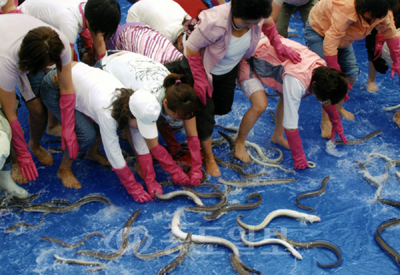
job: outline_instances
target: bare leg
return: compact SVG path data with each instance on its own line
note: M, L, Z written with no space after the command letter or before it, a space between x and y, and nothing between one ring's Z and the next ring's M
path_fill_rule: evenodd
M321 105L321 136L326 139L328 139L331 137L332 125L329 119L329 117L328 115L322 107Z
M215 160L212 150L212 139L211 137L205 141L201 141L201 146L204 156L203 163L205 168L207 172L210 176L217 177L221 175L220 170Z
M342 117L346 119L353 120L354 118L354 114L351 113L344 109L343 106L344 101L343 100L336 105L338 111L341 116ZM352 78L348 78L348 81L352 87L354 84L356 79Z
M33 100L25 103L29 111L28 120L29 127L30 131L30 140L28 146L31 151L38 159L40 163L47 166L52 165L54 162L52 155L48 152L40 145L40 141L46 126L47 122L47 112L45 107L39 98Z
M82 187L78 180L77 180L72 172L71 166L73 162L73 160L71 160L67 157L64 155L62 159L62 160L61 164L57 173L57 176L61 179L64 186L70 188L79 189Z
M283 134L284 130L283 124L283 117L284 113L283 106L283 98L281 95L277 105L276 114L276 119L274 131L271 137L271 142L279 145L287 149L291 149L289 147L288 141L284 138Z
M57 118L49 111L48 112L48 126L47 124L46 134L52 136L61 137L62 129L62 128Z
M400 128L400 109L394 114L393 119L393 120Z
M378 91L378 88L375 83L375 79L377 74L377 72L372 62L370 60L369 62L368 78L367 83L367 91L371 92L375 92Z
M97 136L93 144L88 150L86 157L86 159L97 162L104 166L111 167L111 165L108 160L106 156L105 156L99 152L99 149L102 143L101 137L99 136Z
M252 105L248 111L246 112L241 121L237 137L235 141L234 140L235 146L235 156L239 159L245 162L249 162L251 160L246 150L245 146L245 142L248 134L258 119L263 114L267 107L268 100L263 89L254 93L250 96L250 100Z

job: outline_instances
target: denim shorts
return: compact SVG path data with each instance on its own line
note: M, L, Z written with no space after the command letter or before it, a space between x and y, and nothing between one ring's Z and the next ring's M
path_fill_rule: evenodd
M338 62L342 71L346 74L347 77L356 79L360 72L360 70L357 63L352 45L345 48L338 48ZM305 32L304 32L306 44L310 50L318 54L321 58L325 59L324 50L323 45L324 37L318 33L309 25L309 21L306 22Z
M40 72L36 75L32 74L33 73L28 73L27 76L29 82L31 86L32 91L35 96L27 101L25 100L23 96L21 96L23 101L26 102L28 102L40 97L40 91L41 83L45 75L45 72Z

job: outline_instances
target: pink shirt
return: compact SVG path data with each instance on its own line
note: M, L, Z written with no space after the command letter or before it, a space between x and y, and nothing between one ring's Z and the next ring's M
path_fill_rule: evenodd
M71 61L71 51L68 38L57 29L29 15L19 14L5 14L0 16L0 37L2 37L0 45L0 88L6 91L14 91L17 83L21 93L25 100L30 100L35 96L32 91L26 75L28 73L23 73L18 70L18 64L19 60L18 55L22 42L26 34L31 30L42 26L49 27L56 31L64 45L64 49L61 55L62 65L68 65Z
M203 62L210 86L212 87L212 78L210 71L225 55L232 36L232 28L231 23L232 19L231 6L230 2L201 12L199 16L199 23L196 28L189 37L185 45L192 50L201 52L203 58ZM268 19L263 19L258 24L253 26L249 31L251 31L251 38L250 47L244 56L246 59L252 56L261 35L261 31L262 25L268 21Z
M387 39L398 37L393 19L393 14L391 11L383 18L373 20L370 25L361 16L356 13L354 0L326 0L320 1L311 9L309 16L309 23L312 28L321 35L325 37L324 42L324 52L326 56L332 56L337 55L337 48L346 48L354 41L364 39L371 31L374 28L382 32L383 36Z

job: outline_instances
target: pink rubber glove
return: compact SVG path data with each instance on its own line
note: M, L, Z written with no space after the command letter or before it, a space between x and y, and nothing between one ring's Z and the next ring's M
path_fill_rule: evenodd
M150 150L151 154L157 159L164 170L170 173L171 178L173 179L174 183L181 185L187 185L191 182L190 181L189 177L183 171L181 167L174 162L171 156L164 147L159 144L158 145Z
M76 98L74 94L60 94L60 110L62 130L61 138L62 142L62 150L65 150L66 146L68 146L68 151L70 159L75 159L77 156L79 147L75 131L74 132L75 124L75 114L74 116Z
M25 178L26 176L31 182L31 180L35 181L38 176L37 170L32 158L31 154L29 153L22 129L18 119L13 120L15 121L10 122L10 126L12 131L12 145L15 151L15 152L22 176Z
M133 199L137 202L141 203L151 201L152 199L150 195L144 190L141 184L137 183L132 172L126 163L125 167L120 169L111 168L114 172L115 171L118 177L128 192L128 193L132 195Z
M304 152L303 149L301 140L299 134L299 130L297 129L291 131L284 129L289 145L292 155L293 160L294 158L294 168L297 169L304 169L308 167L309 165Z
M188 147L190 152L191 160L191 168L189 173L190 181L190 185L194 186L200 184L203 177L203 174L201 170L202 166L202 159L200 149L200 142L198 138L198 136L189 136L188 138L187 136L188 143Z
M394 38L386 40L387 45L390 51L390 55L393 62L391 69L391 78L393 78L396 72L400 78L400 47L399 42L400 44L400 38L398 37L396 38ZM400 86L400 82L399 80L399 84Z
M282 43L279 35L276 29L276 25L274 22L273 24L267 25L263 24L262 29L263 33L267 36L270 41L271 45L274 47L276 54L277 52L278 57L282 62L286 60L287 57L290 60L295 64L299 63L302 59L299 53L298 53L293 49L287 46Z
M194 81L194 89L196 93L203 105L206 105L207 101L206 99L206 95L208 95L211 99L212 95L212 91L207 79L207 76L202 62L202 58L200 53L196 54L198 55L187 57L193 77Z
M341 70L340 66L338 62L338 58L337 55L333 55L335 56L325 56L325 59L327 63L328 67L336 69L340 71L341 71Z
M177 141L174 133L169 123L164 118L163 121L160 123L157 122L157 127L161 136L167 144L169 150L171 155L174 156L182 149L179 142Z
M343 132L343 127L341 123L341 120L340 115L337 110L336 107L336 105L331 105L329 106L322 106L322 107L327 113L332 124L331 140L334 140L335 136L335 133L337 133L343 142L343 143L347 144L347 140Z
M146 154L137 156L139 164L140 167L142 172L142 176L146 184L147 190L151 197L154 199L155 197L154 193L163 194L163 190L161 186L155 179L156 176L153 165L153 161L152 157L150 153Z
M382 53L383 43L384 45L385 39L383 35L382 35L380 31L378 31L375 38L375 46L374 57L372 61L374 61L380 57Z

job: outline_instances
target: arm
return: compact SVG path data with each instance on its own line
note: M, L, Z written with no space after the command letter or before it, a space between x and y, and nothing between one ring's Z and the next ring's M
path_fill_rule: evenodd
M331 140L334 140L335 134L337 133L345 144L347 143L347 140L343 132L343 127L341 123L341 119L339 114L336 108L336 105L331 105L329 102L329 105L322 105L322 107L327 113L332 124L332 127Z
M184 121L185 132L186 132L191 159L191 168L189 173L190 181L190 185L197 185L201 183L201 179L203 178L203 174L201 170L202 164L202 159L200 149L200 142L198 136L196 124L196 118L194 117Z
M275 23L272 19L271 16L267 22L267 23L263 24L262 29L263 33L267 36L270 41L271 45L274 47L279 59L282 61L286 61L286 58L290 60L295 64L299 63L302 60L299 53L298 53L294 50L292 48L288 47L281 42L280 37L276 29L276 27Z
M96 34L92 31L90 31L91 37L92 37L93 45L96 55L96 60L98 60L102 58L106 53L106 46L103 33L100 32Z
M12 140L11 142L14 149L21 172L23 177L27 177L29 181L30 180L35 180L39 176L37 171L31 155L28 150L23 131L17 117L16 108L16 100L15 91L8 92L0 88L0 100L2 109L10 124L11 129L12 133Z
M278 4L274 1L272 1L272 9L273 9L270 17L271 17L274 22L277 22L279 17L280 12L282 7L283 6Z
M72 80L71 63L62 66L62 70L57 70L58 77L60 90L60 113L61 117L62 133L61 137L62 141L62 148L64 151L67 145L68 147L69 156L73 159L77 157L79 147L75 131L75 107L76 99L73 85Z

